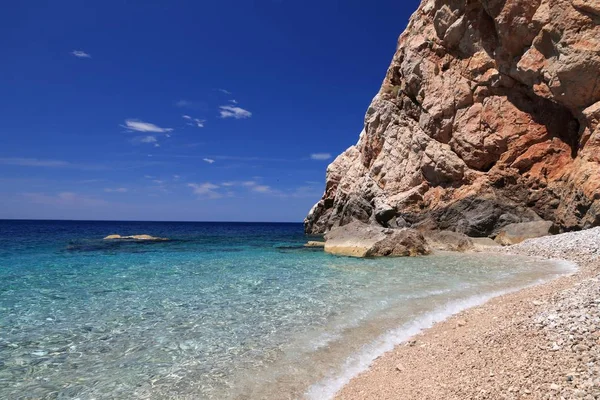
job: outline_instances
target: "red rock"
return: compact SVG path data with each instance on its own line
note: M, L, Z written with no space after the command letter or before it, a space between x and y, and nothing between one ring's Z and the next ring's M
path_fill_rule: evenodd
M377 204L385 204L396 210L396 218L410 226L432 229L449 229L477 236L494 235L503 225L542 219L551 221L561 230L582 229L600 224L600 6L593 0L424 0L399 39L398 47L381 88L369 107L358 143L336 159L328 168L325 195L305 220L306 232L320 233L356 219L376 223Z

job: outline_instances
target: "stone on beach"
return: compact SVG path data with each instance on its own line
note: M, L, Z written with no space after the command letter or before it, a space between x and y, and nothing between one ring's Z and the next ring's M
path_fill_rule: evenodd
M321 248L325 247L325 242L321 241L308 241L304 246L304 247L315 248Z
M430 249L421 233L415 230L409 229L389 229L363 223L359 221L355 221L347 225L333 229L325 237L325 251L332 254L345 256L358 257L401 256L412 256L425 255L430 253Z
M457 251L462 252L474 249L474 244L471 238L461 233L449 231L424 231L423 234L430 247L435 250L450 251Z
M527 239L541 237L551 235L553 231L554 224L549 221L533 221L535 222L530 222L510 224L501 229L495 239L495 241L502 245L512 245L520 243Z

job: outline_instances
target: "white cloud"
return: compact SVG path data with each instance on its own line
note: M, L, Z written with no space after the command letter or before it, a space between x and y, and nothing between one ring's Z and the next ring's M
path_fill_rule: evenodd
M54 160L30 158L0 158L0 164L9 165L19 166L38 167L67 167L72 165L68 162L59 160Z
M220 91L225 94L229 95L233 94L231 92L225 89L217 89Z
M125 125L120 125L123 127L133 131L142 132L165 133L171 132L174 130L171 128L163 128L158 126L154 124L132 119L125 120Z
M256 185L251 188L252 191L262 193L268 193L272 192L272 190L270 186L264 185Z
M209 182L205 182L207 183L199 184L191 183L187 186L193 189L193 193L199 196L208 198L213 199L221 198L223 195L216 190L220 188L220 186L213 184Z
M191 107L192 105L192 103L186 100L180 100L175 103L175 105L178 107Z
M128 192L128 189L126 188L121 187L119 188L105 188L104 191L108 193L124 193Z
M233 99L229 100L229 101L234 104L238 104L238 101L234 99Z
M91 58L91 55L83 51L79 50L75 50L71 52L72 55L79 58Z
M156 137L154 136L146 136L144 137L140 137L139 140L142 143L156 143L157 141Z
M203 158L203 161L208 162L206 163L212 164L216 161L215 160L208 158Z
M314 160L328 160L332 157L330 153L314 153L310 155L310 158Z
M224 105L226 106L220 106L220 118L229 118L242 119L249 118L253 115L251 112L240 107L234 106Z
M241 185L247 187L251 187L256 185L258 184L254 181L245 181L241 183Z
M187 125L202 128L204 127L204 122L205 124L206 120L204 120L196 118L192 118L191 116L187 115L182 115L182 117L190 122L187 123Z

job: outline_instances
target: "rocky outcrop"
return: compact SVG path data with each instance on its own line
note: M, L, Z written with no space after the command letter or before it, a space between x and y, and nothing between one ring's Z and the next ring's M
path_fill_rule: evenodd
M137 235L123 236L116 234L112 234L114 235L109 235L104 238L104 240L122 240L145 241L167 241L170 239L158 237L154 237L149 235L144 234L142 235Z
M514 224L510 224L502 228L497 236L496 235L495 241L500 244L506 246L520 243L527 239L549 236L555 232L553 223L548 221L538 221L534 222L530 222Z
M423 0L400 38L398 47L380 90L367 110L364 127L357 144L349 148L328 167L325 192L304 221L308 233L322 233L355 220L387 227L451 230L477 237L495 236L503 226L513 223L543 220L552 221L562 232L600 225L600 7L595 0Z
M425 239L421 233L412 229L391 229L365 224L359 221L355 221L332 230L325 236L326 240L324 250L331 254L354 257L404 256L412 256L425 255L431 253Z

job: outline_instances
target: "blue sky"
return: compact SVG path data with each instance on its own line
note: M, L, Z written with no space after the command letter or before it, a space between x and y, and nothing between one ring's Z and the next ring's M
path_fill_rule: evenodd
M395 49L397 39L419 1L315 1L293 2L285 0L189 1L115 1L89 2L67 1L10 2L0 16L0 45L3 52L0 77L0 218L148 220L301 221L323 192L326 167L333 158L357 141L366 108L379 87Z

